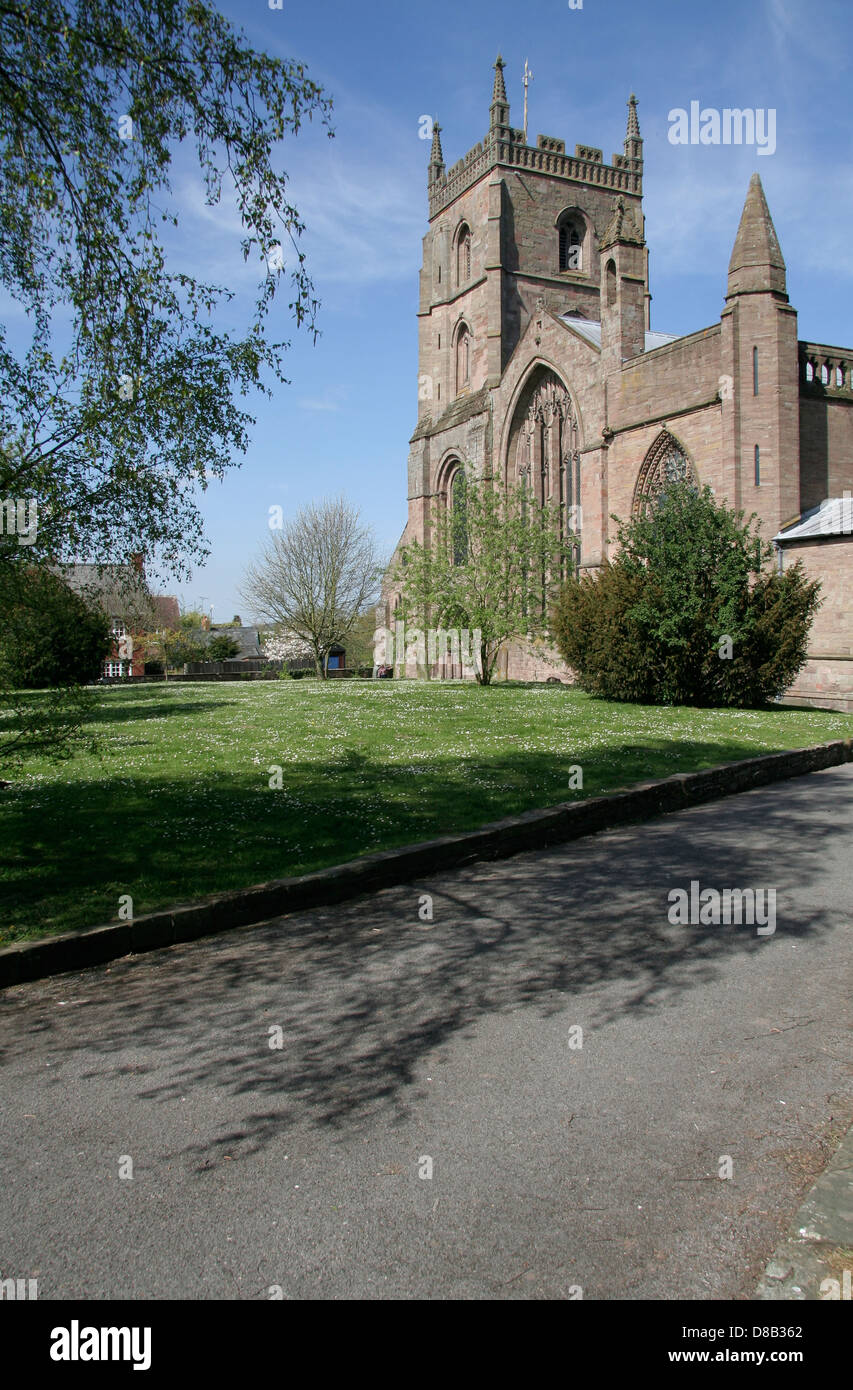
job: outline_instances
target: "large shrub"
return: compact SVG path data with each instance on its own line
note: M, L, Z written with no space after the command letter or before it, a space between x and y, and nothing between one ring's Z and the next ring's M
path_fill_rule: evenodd
M781 575L771 568L773 551L741 513L716 504L709 487L698 491L687 483L675 483L642 516L617 527L620 548L615 559L592 576L569 581L560 594L552 616L558 648L586 691L609 698L646 703L756 706L783 693L805 661L810 625L819 603L819 584L806 579L799 563Z
M2 593L5 599L0 644L0 662L6 683L23 689L78 686L97 679L112 646L109 617L89 605L54 573L46 568L33 567L13 577L19 582L6 584Z

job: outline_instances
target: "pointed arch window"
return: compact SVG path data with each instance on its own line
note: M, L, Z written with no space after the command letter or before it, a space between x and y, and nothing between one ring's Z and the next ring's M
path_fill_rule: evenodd
M467 224L463 224L459 230L457 238L457 285L461 286L467 283L471 277L471 258L472 241L471 232Z
M638 516L658 502L665 494L668 486L675 482L688 482L694 487L699 487L696 470L684 447L669 431L663 429L649 449L641 467L634 493L632 512L634 516Z
M451 477L449 487L450 542L453 565L463 565L467 562L468 552L466 476L462 466L456 468Z
M574 224L566 222L559 227L559 270L568 270L581 271L583 267L583 246L581 233Z
M584 271L584 244L586 236L586 224L582 216L577 210L567 209L557 219L558 261L559 271Z
M606 307L611 308L616 305L617 297L617 274L614 260L610 259L606 265L605 276L605 299Z
M456 395L466 390L470 382L471 354L471 337L468 327L464 323L459 326L456 339Z

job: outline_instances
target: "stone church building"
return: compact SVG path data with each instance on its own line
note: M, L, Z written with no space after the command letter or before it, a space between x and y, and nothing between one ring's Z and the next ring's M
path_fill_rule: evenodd
M713 488L718 499L760 517L762 537L776 540L780 566L799 557L824 587L808 664L789 696L853 709L853 631L849 596L853 579L853 350L798 340L797 315L786 294L786 267L759 177L752 175L730 260L721 320L682 337L650 329L649 257L643 214L643 147L634 95L630 98L623 151L605 163L601 149L578 144L570 155L561 139L539 134L534 146L511 124L501 58L497 58L487 136L448 170L435 124L428 171L429 221L420 276L418 417L408 459L408 522L400 543L428 541L434 501L451 509L455 482L465 461L507 486L524 477L538 500L558 504L566 531L579 536L578 571L591 573L613 552L615 515L627 520L672 477L687 477ZM515 645L502 654L496 676L533 680L564 673L558 659ZM383 621L393 629L396 596L389 584L383 596ZM446 661L433 674L464 674Z

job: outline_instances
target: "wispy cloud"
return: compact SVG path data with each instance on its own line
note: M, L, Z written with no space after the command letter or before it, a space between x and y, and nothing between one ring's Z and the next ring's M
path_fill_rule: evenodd
M354 289L412 279L416 272L426 221L426 165L429 145L418 139L416 123L405 127L385 109L369 104L350 102L337 139L296 140L281 149L289 175L287 195L307 227L298 247L307 254L307 267L323 299L326 285ZM245 262L239 245L244 233L233 192L225 186L219 204L207 205L203 181L189 165L177 185L177 200L181 214L180 232L174 235L182 258L191 257L193 272L242 292L256 286L265 270L258 258ZM295 251L290 241L284 238L282 278L286 281L295 263Z
M838 169L828 179L826 165L818 164L797 152L786 157L778 152L772 159L760 160L746 151L735 160L719 159L720 152L700 151L679 170L677 160L683 151L676 149L667 163L659 165L647 182L646 200L647 234L655 262L674 274L725 273L752 171L759 172L786 261L799 275L831 271L846 283L853 279L853 261L849 249L849 227L853 212L853 169Z
M302 409L317 412L329 412L336 413L340 411L348 392L343 387L328 387L321 396L299 398L297 404Z
M843 32L845 20L849 19L849 0L824 0L817 10L811 0L764 0L767 24L773 44L775 61L801 70L804 58L836 74L846 71L849 65L848 47L844 41L835 44L829 41L831 34Z

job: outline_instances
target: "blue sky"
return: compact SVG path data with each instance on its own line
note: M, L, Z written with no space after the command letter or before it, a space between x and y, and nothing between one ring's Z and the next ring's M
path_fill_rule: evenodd
M584 0L579 10L562 0L479 0L351 5L329 0L270 9L266 0L220 6L258 49L302 60L335 99L333 142L317 124L281 146L293 198L309 227L302 242L321 302L318 343L287 320L287 295L280 296L270 331L293 342L286 361L290 384L249 406L257 418L248 455L223 483L214 482L200 498L212 555L184 586L163 585L192 607L203 597L217 620L252 616L237 591L244 568L268 537L268 508L279 503L289 515L309 500L342 492L359 507L389 554L406 520L406 459L417 410L416 312L422 239L427 227L426 170L430 143L419 138L419 118L426 113L440 119L445 160L453 163L486 134L495 56L502 52L513 125L522 125L522 73L525 57L531 66L529 142L541 133L602 148L606 161L623 146L628 94L637 92L645 158L644 204L650 255L652 328L674 333L693 331L720 318L728 261L750 175L759 171L787 263L789 296L799 315L799 337L840 345L853 344L851 225L853 221L853 167L849 105L853 5L847 0L706 0ZM239 223L227 203L209 209L188 164L174 183L184 245L198 274L231 284L250 305L253 282L239 250ZM671 145L667 113L694 100L704 107L775 108L777 152L760 157L754 147Z

